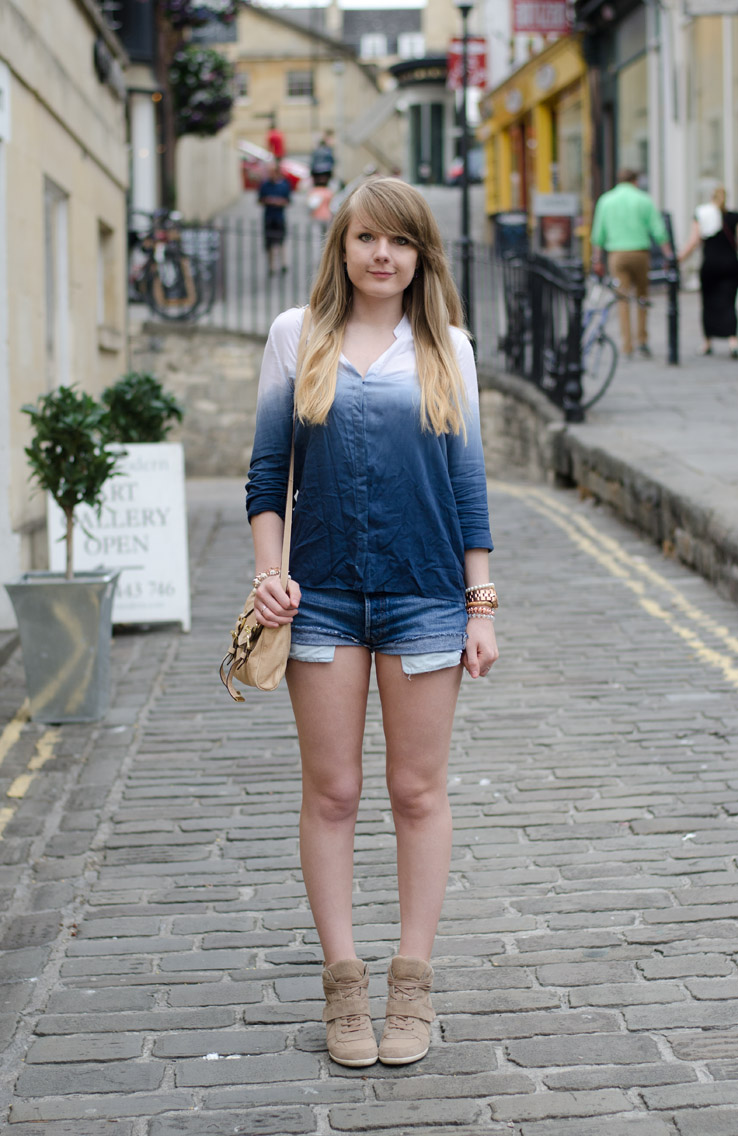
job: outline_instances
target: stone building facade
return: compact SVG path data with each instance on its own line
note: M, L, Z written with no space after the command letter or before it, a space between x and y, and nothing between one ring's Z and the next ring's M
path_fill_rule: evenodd
M30 487L24 448L30 436L22 405L61 384L75 384L95 394L125 371L126 186L128 165L125 118L124 52L91 0L0 0L0 583L45 562L45 498ZM13 617L4 589L0 588L0 627L12 627Z

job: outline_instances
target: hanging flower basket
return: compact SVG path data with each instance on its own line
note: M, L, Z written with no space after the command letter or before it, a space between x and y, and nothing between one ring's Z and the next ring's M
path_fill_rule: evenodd
M233 98L233 66L215 49L194 45L186 45L175 53L169 73L170 82L175 104L177 135L193 134L207 136L213 135L229 122Z
M164 15L174 27L201 27L216 19L224 23L230 23L235 19L243 0L160 0Z

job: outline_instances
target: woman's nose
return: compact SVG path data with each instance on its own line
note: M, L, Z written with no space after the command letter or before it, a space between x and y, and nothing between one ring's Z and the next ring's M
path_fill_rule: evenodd
M389 241L384 237L380 237L375 248L375 257L381 259L388 259L390 250Z

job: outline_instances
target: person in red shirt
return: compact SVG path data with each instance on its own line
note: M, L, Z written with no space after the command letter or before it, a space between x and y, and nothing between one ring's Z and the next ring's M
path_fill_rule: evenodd
M285 155L285 141L283 133L277 127L275 119L272 119L271 125L268 131L266 140L268 148L276 160L281 160Z

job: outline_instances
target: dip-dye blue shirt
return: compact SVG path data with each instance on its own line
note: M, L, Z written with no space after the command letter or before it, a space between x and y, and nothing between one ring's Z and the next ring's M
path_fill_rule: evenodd
M295 485L298 492L294 506L290 574L302 586L455 598L464 592L464 550L474 548L492 549L480 427L476 372L471 344L459 329L450 328L467 394L467 440L460 434L437 434L421 428L419 387L411 325L405 316L394 330L395 341L362 376L342 354L340 359L335 399L326 421L318 426L297 423L295 435ZM270 510L284 516L291 439L296 358L304 309L291 309L274 320L264 354L258 392L255 436L247 489L248 517Z

